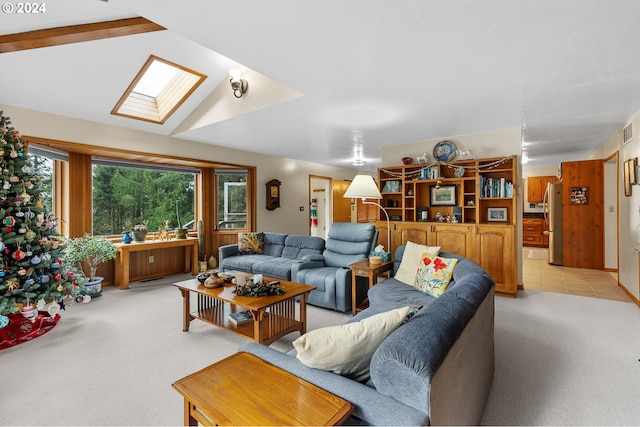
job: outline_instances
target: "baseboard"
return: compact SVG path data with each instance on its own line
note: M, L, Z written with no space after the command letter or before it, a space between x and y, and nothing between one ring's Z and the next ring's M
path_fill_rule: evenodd
M614 273L618 273L618 269L616 268L604 268L604 271L607 272Z
M635 303L639 308L640 306L640 300L633 295L629 290L625 288L622 284L618 283L618 287Z

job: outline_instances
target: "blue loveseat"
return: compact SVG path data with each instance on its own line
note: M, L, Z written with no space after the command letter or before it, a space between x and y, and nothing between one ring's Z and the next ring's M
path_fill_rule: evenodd
M306 259L308 255L321 254L326 246L323 238L268 232L263 232L263 249L262 254L239 254L238 249L238 244L227 245L219 247L219 265L222 272L232 270L255 274L262 274L266 276L284 280L291 280L291 271L293 266Z
M494 367L494 282L488 273L471 260L453 254L441 253L442 257L459 259L447 290L439 298L433 298L394 278L385 279L369 290L370 307L350 320L355 321L396 308L415 305L424 306L411 320L395 329L376 349L370 363L370 379L363 384L332 372L308 367L296 358L295 350L285 354L266 346L254 343L245 344L238 350L252 353L264 360L347 400L353 404L354 412L346 424L397 425L477 425L481 422L493 379ZM402 245L395 253L394 275L400 264L404 250Z

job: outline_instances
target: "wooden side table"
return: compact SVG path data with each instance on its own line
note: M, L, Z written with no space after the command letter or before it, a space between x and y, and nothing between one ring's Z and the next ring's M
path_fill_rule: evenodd
M357 305L357 277L366 277L368 280L368 287L370 288L377 283L377 277L384 272L389 272L393 267L393 261L387 261L380 264L371 264L368 259L363 260L349 265L352 269L352 315L354 315L368 307L368 298L359 305Z
M279 426L296 425L320 426L342 424L352 412L353 408L349 402L283 370L265 362L261 359L248 353L240 352L175 382L172 386L184 397L184 425L195 426L199 423L205 426L218 425L258 426L263 425Z

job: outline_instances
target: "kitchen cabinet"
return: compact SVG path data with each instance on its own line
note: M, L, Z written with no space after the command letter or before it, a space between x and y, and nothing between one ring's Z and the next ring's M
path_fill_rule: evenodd
M548 183L557 181L557 176L533 176L527 178L527 199L528 203L543 203L544 196Z
M548 235L544 232L548 230L548 225L543 218L523 218L523 245L525 246L548 247Z

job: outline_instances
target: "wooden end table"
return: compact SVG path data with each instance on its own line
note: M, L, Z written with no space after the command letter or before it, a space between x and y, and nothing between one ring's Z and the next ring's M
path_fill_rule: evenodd
M368 287L370 288L376 284L378 276L383 273L388 272L393 268L393 261L388 261L377 264L371 264L368 258L364 260L348 265L352 268L352 315L354 315L368 307L368 299L365 299L359 306L357 303L357 277L366 277L368 280Z
M306 305L308 294L317 287L283 280L279 281L286 291L283 295L259 296L238 296L233 293L235 285L229 284L222 287L212 289L204 287L196 278L172 284L180 289L183 299L183 331L188 331L190 323L195 318L211 324L228 329L252 339L256 342L268 345L290 332L299 331L301 335L306 333L306 324L307 320ZM236 311L237 306L251 311L253 318L252 322L235 325L228 319L228 314ZM197 298L197 311L191 312L190 294L195 294ZM299 317L297 320L295 307L296 297L299 297ZM266 277L265 281L274 280Z
M240 352L177 381L172 385L184 398L184 426L195 426L199 423L205 426L216 425L270 425L274 426L303 425L317 426L342 424L354 409L350 403L312 384L266 362L259 358L248 353Z

